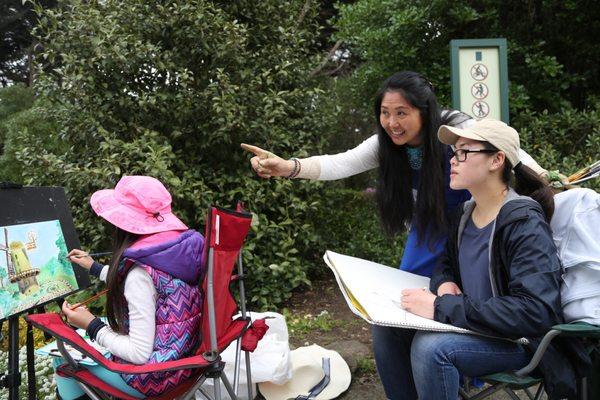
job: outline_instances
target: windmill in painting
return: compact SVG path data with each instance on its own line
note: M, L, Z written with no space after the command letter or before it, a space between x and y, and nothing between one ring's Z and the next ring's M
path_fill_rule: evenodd
M78 283L72 265L67 259L67 248L59 220L54 220L1 227L3 234L4 243L0 242L0 319L19 313L78 289Z
M40 273L40 269L33 267L27 254L27 250L34 250L36 247L36 236L34 231L31 231L27 234L30 241L25 244L20 241L14 241L9 243L8 232L8 228L4 227L4 235L5 245L0 245L0 251L4 251L6 254L7 272L10 283L17 283L19 288L20 293L29 295L39 289L39 285L37 281L36 276Z

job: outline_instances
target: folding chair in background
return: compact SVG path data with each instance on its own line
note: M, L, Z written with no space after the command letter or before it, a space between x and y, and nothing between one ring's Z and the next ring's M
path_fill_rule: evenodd
M194 398L197 389L208 399L221 400L221 381L231 398L237 400L242 349L245 355L248 389L248 398L253 399L249 352L253 351L268 328L263 320L251 321L246 310L241 249L249 229L252 217L238 204L236 211L213 207L209 209L206 226L205 257L207 257L207 271L201 282L204 294L202 325L198 327L202 333L202 343L194 355L174 361L145 365L123 364L106 358L90 345L55 313L36 314L27 316L27 322L53 336L57 341L58 348L65 362L57 370L59 376L74 378L89 397L95 400L116 398L130 400L135 398L109 385L95 376L71 357L64 344L68 344L103 367L113 372L129 374L143 374L188 369L193 369L192 377L166 393L146 398L157 400ZM233 384L230 383L223 371L225 365L219 354L234 341L237 341ZM238 311L238 306L230 290L230 285L237 280L238 285L240 318L231 319ZM214 379L214 393L210 394L200 387L208 379ZM237 262L237 270L233 269Z

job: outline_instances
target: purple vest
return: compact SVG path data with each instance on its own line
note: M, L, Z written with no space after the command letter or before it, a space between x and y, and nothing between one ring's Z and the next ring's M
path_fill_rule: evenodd
M197 231L189 230L181 233L176 239L141 248L128 248L124 254L125 262L121 262L122 273L126 274L128 270L133 264L144 269L152 279L157 292L156 312L155 317L156 331L152 353L147 363L152 364L175 360L194 355L201 341L202 292L200 288L200 280L204 271L202 252L204 245L204 238ZM126 383L144 395L151 396L162 394L188 379L192 375L193 369L136 375L121 374ZM124 324L128 327L128 317Z
M156 331L153 350L147 363L151 364L174 360L193 355L201 341L200 333L202 304L202 295L199 287L193 287L182 281L154 268L145 265L141 266L151 277L158 294L156 306ZM120 374L126 383L141 393L148 396L155 396L171 389L187 379L192 375L193 369L146 374Z

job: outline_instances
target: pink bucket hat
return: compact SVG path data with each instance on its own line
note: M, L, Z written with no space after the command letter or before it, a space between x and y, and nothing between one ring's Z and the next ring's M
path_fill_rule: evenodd
M92 196L90 200L91 205L96 214L116 226L130 233L144 235L174 230L188 230L187 226L171 212L171 195L160 181L152 177L146 176L123 176L119 181L114 189L107 189L96 191Z

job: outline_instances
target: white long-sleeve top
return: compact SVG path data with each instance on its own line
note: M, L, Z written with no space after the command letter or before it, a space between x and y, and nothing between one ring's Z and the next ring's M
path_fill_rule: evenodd
M323 155L315 156L299 160L301 164L301 170L297 177L298 178L317 180L335 180L344 178L358 174L379 167L378 152L379 144L377 134L374 134L354 148L341 153L330 155ZM519 154L521 162L525 165L531 168L540 175L546 172L530 155L523 150L519 148ZM455 126L459 128L466 128L471 126L476 120L469 119Z
M96 342L107 349L114 355L133 364L145 364L149 359L153 350L156 326L155 317L156 313L157 291L149 274L139 267L133 267L126 276L124 284L124 296L128 305L129 327L129 335L124 335L113 331L108 325L100 329L96 336ZM106 281L109 266L104 266L99 277L102 281Z

